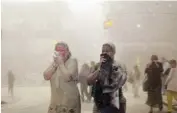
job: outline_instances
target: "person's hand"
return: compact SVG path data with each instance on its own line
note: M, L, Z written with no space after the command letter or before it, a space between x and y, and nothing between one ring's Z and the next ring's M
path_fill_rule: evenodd
M59 65L64 64L64 61L62 57L60 56L58 56L54 58L54 61Z
M100 62L101 63L106 62L106 59L102 56L101 55Z

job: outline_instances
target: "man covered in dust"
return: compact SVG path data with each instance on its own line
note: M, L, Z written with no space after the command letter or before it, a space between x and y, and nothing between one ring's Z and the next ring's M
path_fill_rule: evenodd
M85 63L85 64L82 65L79 75L80 88L81 92L81 98L83 103L85 100L84 98L86 95L87 101L90 101L91 97L89 94L88 90L87 77L90 73L90 69L89 65Z
M14 85L15 79L14 75L11 70L9 70L7 75L8 77L8 94L12 96L13 98L14 96Z
M88 84L93 86L92 91L92 95L94 99L94 102L93 113L125 113L126 108L125 101L126 100L123 95L122 88L122 87L125 83L127 78L127 76L124 69L121 65L114 60L114 56L116 51L115 46L114 44L110 43L104 43L102 47L102 52L100 56L100 62L95 66L95 70L91 73L87 79ZM114 68L110 73L102 68L103 64L107 61L107 59L101 55L107 55L111 60L111 67L115 67ZM108 67L109 69L110 65L108 65L104 68ZM108 77L110 78L105 78Z

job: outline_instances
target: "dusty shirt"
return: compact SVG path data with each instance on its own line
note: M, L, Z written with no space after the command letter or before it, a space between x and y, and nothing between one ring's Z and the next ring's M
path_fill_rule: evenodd
M111 103L116 107L119 108L119 102L120 104L119 99L119 90L125 83L127 79L127 74L125 66L122 65L122 64L115 62L114 61L113 66L114 66L118 68L118 69L112 72L111 78L112 82L110 83L106 82L108 83L105 83L103 87L107 87L103 89L103 93L110 93L111 97L112 95L112 99ZM94 88L93 91L93 93L95 93L97 92L94 92Z
M63 67L59 67L52 77L50 81L51 85L51 106L65 106L70 109L79 109L76 111L79 111L80 108L79 107L80 102L79 97L79 91L77 86L77 82L74 80L69 81L65 81L64 76L67 76L63 74L63 71L66 71L66 69L61 68ZM76 59L70 59L72 58L68 59L66 63L65 64L65 68L66 66L67 70L68 71L72 74L72 78L77 78L78 72L78 65ZM80 113L79 112L75 112L78 113Z

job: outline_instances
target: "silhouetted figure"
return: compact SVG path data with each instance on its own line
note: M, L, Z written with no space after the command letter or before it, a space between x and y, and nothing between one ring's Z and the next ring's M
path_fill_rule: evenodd
M148 65L147 63L147 66L145 70L146 75L147 73L147 80L148 86L147 88L148 96L146 104L150 106L150 112L148 113L152 113L153 111L153 107L159 107L160 112L163 108L162 96L161 92L162 84L161 77L163 70L162 63L158 62L158 57L156 55L152 55L151 57L151 61Z
M8 72L8 94L12 96L13 99L14 96L14 85L15 79L14 75L10 69Z

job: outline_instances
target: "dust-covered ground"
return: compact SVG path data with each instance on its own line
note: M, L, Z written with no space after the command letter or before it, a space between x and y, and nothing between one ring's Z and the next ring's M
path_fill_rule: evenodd
M15 96L13 100L12 99L10 96L6 96L8 95L7 91L7 87L2 88L2 100L8 102L8 104L2 106L2 113L47 113L47 111L50 99L50 87L46 86L42 87L34 87L30 86L32 87L15 87ZM127 113L148 113L148 106L145 105L146 95L144 92L140 91L140 98L133 98L131 87L129 87L128 91L124 93L127 99ZM93 103L82 103L82 113L92 113L92 109ZM158 110L155 110L155 113L158 113ZM165 107L164 112L165 113L166 109ZM176 113L177 113L177 112L173 112Z

